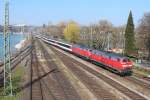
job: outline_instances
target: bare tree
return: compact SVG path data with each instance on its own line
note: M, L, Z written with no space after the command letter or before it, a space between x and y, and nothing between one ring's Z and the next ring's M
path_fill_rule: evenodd
M92 46L93 48L103 50L107 48L108 40L108 38L109 34L107 33L112 33L113 26L112 23L106 20L100 20L98 24L94 24L89 27L90 32L91 36L92 39L90 39L92 42Z
M137 44L139 45L137 45L141 51L145 52L145 50L148 54L148 58L150 59L150 12L147 13L146 12L140 21L139 25L137 29L137 37L136 35L137 39Z
M106 33L112 31L113 26L112 23L106 20L100 20L99 23L99 31L102 31Z
M92 45L92 48L103 50L107 48L108 46L107 47L108 41L108 35L110 40L109 42L110 46L110 48L118 48L116 47L120 48L122 47L123 49L123 35L124 35L123 33L125 29L125 27L124 26L116 27L113 26L112 23L106 20L102 20L97 24L91 24L91 25L87 27L87 25L85 28L85 26L81 28L81 39L82 43L84 40L84 44L87 43L89 47L90 46Z
M81 26L80 32L80 36L79 43L81 44L89 47L90 45L90 38L89 34L90 36L89 31L89 27L87 26Z
M124 46L124 38L125 26L121 26L117 27L113 27L112 31L112 35L111 39L112 47L115 48L122 48L123 50Z
M64 29L66 28L67 24L68 23L61 21L63 22L59 22L57 25L58 28L60 32L60 37L63 38L64 38Z

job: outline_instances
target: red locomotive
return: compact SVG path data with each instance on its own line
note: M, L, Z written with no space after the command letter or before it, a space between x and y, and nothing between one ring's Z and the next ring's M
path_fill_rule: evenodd
M73 45L75 46L71 46L73 47L71 48L73 53L80 56L85 57L85 58L90 59L92 52L91 54L91 50L86 47L79 45Z
M75 46L72 46L72 52L77 55L84 57L90 60L104 65L108 68L110 68L120 73L121 74L131 73L132 72L132 68L133 64L132 63L128 58L121 55L109 52L95 50L91 50L85 47L77 45L73 45Z

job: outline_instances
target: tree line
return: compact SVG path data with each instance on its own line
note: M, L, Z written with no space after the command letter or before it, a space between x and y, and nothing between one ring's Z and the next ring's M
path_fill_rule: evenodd
M59 23L56 25L51 24L45 25L44 23L43 27L39 28L38 27L38 32L44 33L47 36L49 36L56 39L62 39L71 43L76 43L84 45L94 49L105 50L113 49L114 48L118 48L123 50L122 53L126 55L132 55L138 57L150 58L150 12L144 14L137 26L136 28L134 25L132 13L131 10L126 24L121 26L114 26L110 21L106 20L101 20L97 23L95 23L85 26L87 25L81 25L74 21L64 22L63 21Z

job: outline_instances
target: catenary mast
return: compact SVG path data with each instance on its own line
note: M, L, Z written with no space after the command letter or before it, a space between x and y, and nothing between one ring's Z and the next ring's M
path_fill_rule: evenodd
M11 62L10 58L11 60L10 45L10 31L9 27L10 29L9 24L9 1L7 0L5 0L5 10L4 14L5 12L4 17L4 34L3 32L4 36L4 95L8 95L11 96L13 95L12 90L12 84L11 69Z

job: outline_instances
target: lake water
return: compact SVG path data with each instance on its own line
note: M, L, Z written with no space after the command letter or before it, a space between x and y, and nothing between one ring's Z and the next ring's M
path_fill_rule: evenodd
M15 45L19 43L21 43L19 42L25 38L22 34L12 34L10 35L10 39L11 53L12 53L16 51ZM3 39L4 41L3 35L4 34L0 33L0 60L3 59L3 50L4 52L3 45L4 47L3 43L4 45Z

